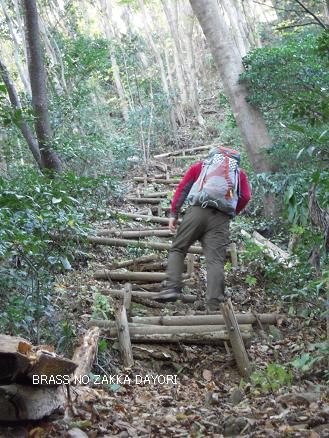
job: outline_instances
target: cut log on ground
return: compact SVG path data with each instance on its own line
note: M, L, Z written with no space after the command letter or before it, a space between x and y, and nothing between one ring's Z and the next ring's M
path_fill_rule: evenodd
M158 204L164 201L164 199L162 198L147 198L129 197L125 197L126 201L136 203L154 204Z
M47 416L56 413L63 413L66 402L66 391L63 386L42 388L34 386L28 386L16 384L10 384L12 385L0 386L0 421L7 421L40 420Z
M194 272L194 262L195 258L194 254L188 254L187 257L187 273L190 277Z
M77 366L75 363L68 359L60 357L54 353L46 350L47 346L34 347L27 341L22 338L5 335L0 335L0 384L7 384L17 380L19 383L32 382L34 376L39 376L43 375L47 377L58 375L71 375Z
M236 318L234 313L232 304L229 298L222 306L222 312L228 332L231 345L238 369L241 375L248 379L252 371L251 365L247 354L243 340L243 333L240 329Z
M209 150L212 148L214 148L220 145L208 145L204 146L201 146L193 148L189 148L184 150L177 150L161 154L154 155L155 160L156 159L160 158L164 158L168 157L182 154L183 152L186 153L193 153L198 151Z
M97 354L98 347L98 343L100 331L98 327L93 327L86 332L82 338L79 345L74 352L72 359L78 366L75 371L71 379L71 383L75 384L81 377L89 374L92 368L93 363Z
M195 315L173 316L161 316L139 317L132 317L131 322L139 324L145 324L170 326L172 325L176 326L203 325L220 325L225 323L223 315L219 314L215 314L213 315ZM277 320L282 318L282 315L278 314L259 314L248 313L244 314L235 314L238 324L255 324L259 321L263 324L276 324Z
M88 236L87 238L90 243L103 245L124 247L129 246L137 246L145 248L149 248L161 250L168 250L172 247L170 243L154 242L137 241L126 239L112 238L98 237ZM199 246L191 246L188 251L188 253L198 254L202 254L202 248Z
M129 331L131 335L140 334L138 335L144 334L148 335L151 334L177 334L184 333L192 335L193 334L200 334L211 333L221 331L225 331L226 327L223 325L214 325L209 327L204 325L198 326L175 326L143 325L136 325L132 324L134 325L129 325ZM113 323L108 326L110 337L117 337L117 330ZM252 333L252 326L247 324L248 325L240 325L239 327L242 332Z
M241 230L241 235L251 240L258 246L262 248L265 253L269 255L272 259L277 260L287 265L290 254L286 251L282 249L265 238L262 235L255 231L254 231L252 236L247 232L245 230Z
M135 301L135 297L145 299L150 299L155 300L157 297L158 293L156 292L148 292L132 290L132 301ZM124 295L124 290L120 289L110 289L106 291L101 291L102 295L107 295L117 297L123 297ZM196 300L196 296L195 295L187 294L182 294L180 298L180 300L184 303L192 303Z

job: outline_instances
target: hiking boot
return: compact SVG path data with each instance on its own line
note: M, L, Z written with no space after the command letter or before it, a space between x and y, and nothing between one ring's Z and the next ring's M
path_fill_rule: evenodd
M174 302L178 300L181 296L181 290L178 288L172 288L163 291L159 293L155 294L154 298L156 301L169 302Z
M224 301L224 297L222 298L214 299L210 299L206 304L206 310L209 312L216 312L221 310L221 305Z

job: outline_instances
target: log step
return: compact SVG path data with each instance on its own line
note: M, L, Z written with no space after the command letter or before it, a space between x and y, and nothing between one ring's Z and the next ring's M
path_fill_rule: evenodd
M161 250L168 250L172 247L170 243L152 242L137 241L125 239L100 237L88 236L87 239L90 243L94 244L98 244L112 246L123 246L121 247L130 246L137 246L145 248L151 248ZM198 246L191 246L188 251L188 253L198 254L202 254L202 248Z
M147 177L148 178L138 177L134 177L134 181L139 182L145 182L162 184L175 185L176 185L181 181L177 178L173 179L157 178Z
M134 197L126 197L126 199L128 202L139 203L143 203L156 204L160 203L165 200L162 198L154 198L148 197L150 198Z
M134 297L154 300L157 296L157 292L149 292L132 290L131 297L132 295L132 299L134 302ZM102 291L102 295L111 296L118 298L124 297L125 293L123 289L108 289L110 290ZM182 294L180 298L180 300L184 303L192 303L196 300L196 296L195 295L187 294Z
M193 148L183 149L169 152L155 155L154 156L155 159L164 158L168 157L173 156L179 155L183 153L185 154L190 152L193 153L199 151L209 150L216 147L218 147L221 145L215 144L213 145L209 145L201 146Z
M104 229L97 232L98 237L112 235L121 238L136 238L152 236L161 237L173 237L174 235L175 234L168 229L160 229L136 230L123 231L111 229L105 230L107 229Z
M119 212L119 214L128 218L138 221L158 223L169 225L169 218L163 217L146 215L142 214L132 213L123 212Z
M155 282L159 281L160 282L166 279L166 273L160 272L162 273L154 272L122 272L107 270L100 270L95 272L94 277L96 279L110 280L121 281L125 280L130 282L133 281Z
M174 325L175 326L203 325L219 325L225 323L223 315L219 314L214 315L195 315L173 316L168 316L134 317L131 319L133 323L144 324L170 326ZM274 313L272 314L258 314L248 313L242 314L236 313L236 317L239 324L254 324L259 322L263 324L276 324L278 319L282 318L282 315Z

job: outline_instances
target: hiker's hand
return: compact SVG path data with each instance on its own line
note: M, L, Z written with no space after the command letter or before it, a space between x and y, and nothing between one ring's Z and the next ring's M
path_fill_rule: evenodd
M176 227L177 221L175 218L170 218L169 221L169 229L171 232L175 232L176 231Z

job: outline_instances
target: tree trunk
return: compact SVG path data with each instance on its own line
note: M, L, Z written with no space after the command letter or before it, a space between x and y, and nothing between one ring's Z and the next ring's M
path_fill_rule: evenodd
M64 412L64 408L66 400L65 390L63 386L55 387L43 387L28 386L16 384L10 384L12 385L0 386L0 421L12 422L27 420L39 420L54 413Z
M325 0L324 10L325 22L327 25L328 27L329 25L329 0Z
M231 38L223 16L221 16L216 0L190 0L193 9L200 23L218 68L220 72L226 94L229 100L233 113L240 131L243 142L247 150L249 158L256 173L267 172L271 171L271 167L263 153L263 149L268 149L271 145L271 140L263 118L258 110L247 102L248 91L245 84L239 82L239 76L244 70L241 58Z
M38 140L42 163L43 167L53 172L61 172L62 168L60 160L56 153L51 148L50 144L52 140L51 128L49 119L46 86L46 74L43 62L42 50L40 40L37 8L35 0L23 0L26 26L26 36L28 56L28 63L32 93L32 103L36 117L35 124L36 133Z
M235 6L232 2L232 0L221 0L221 5L223 9L227 16L230 23L231 32L237 48L241 57L244 57L247 53L249 49L248 41L247 37L242 30L239 25L237 13Z
M41 154L40 155L39 145L23 115L21 115L18 120L17 124L22 133L27 143L29 148L33 155L40 169L42 169ZM6 67L0 59L0 73L7 90L11 104L14 110L22 111L22 107L17 93L15 87L10 79L8 71Z
M255 13L254 6L256 5L250 0L242 0L241 4L242 10L242 14L244 15L244 19L246 24L247 32L247 37L249 42L251 46L258 47L262 46L260 39L258 30L256 25L259 25L259 21Z
M188 8L185 12L186 15L185 20L185 32L184 32L186 36L185 41L185 46L187 57L187 61L188 65L187 70L187 74L189 90L189 94L193 111L197 120L199 125L202 126L204 125L204 120L201 113L200 104L199 106L198 89L197 76L195 64L195 56L193 46L194 17L193 12L189 4L185 3Z
M16 32L12 21L8 13L5 2L4 0L0 0L0 3L2 7L4 15L8 25L9 30L13 40L14 48L14 56L15 62L19 75L24 87L26 94L31 98L31 90L30 83L25 71L23 63L21 62L19 54L20 46Z
M148 23L148 19L144 3L144 0L137 0L143 17L146 35L146 37L157 62L160 71L160 75L163 89L168 101L169 105L172 106L172 100L170 95L170 91L164 65L161 55L156 45L152 36L151 30ZM170 115L170 119L176 143L177 141L177 126L174 108L169 108Z
M106 37L110 44L110 56L112 67L112 72L115 85L119 99L121 110L122 115L125 121L127 121L129 117L129 113L125 90L122 83L121 78L119 67L116 59L115 52L113 44L115 35L115 33L112 27L112 14L110 0L100 0L102 11L102 15L104 28Z

